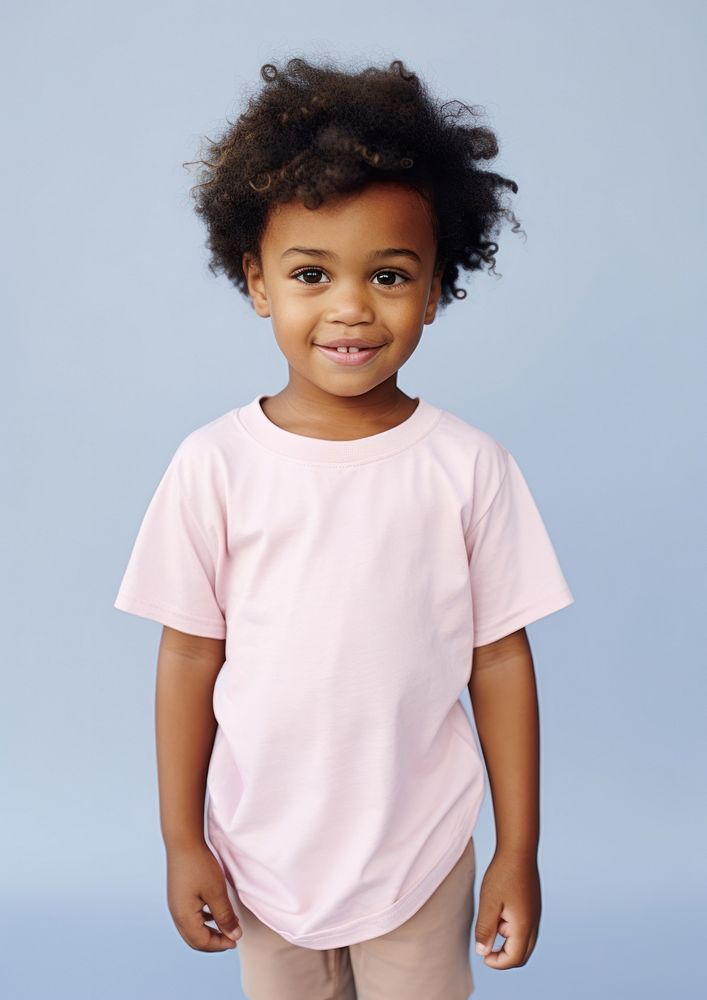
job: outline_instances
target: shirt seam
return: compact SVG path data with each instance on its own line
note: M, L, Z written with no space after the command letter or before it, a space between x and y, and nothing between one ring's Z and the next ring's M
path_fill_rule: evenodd
M413 888L409 890L403 898L373 914L369 914L330 927L325 931L312 932L298 937L298 942L305 947L317 947L323 938L330 938L335 935L353 931L355 933L358 928L367 926L375 927L393 916L403 908L402 904L407 902L412 896L419 897L421 888L428 882L433 871L439 868L440 860L430 868L425 875L418 879ZM469 819L477 814L478 810L475 800L470 799L470 803L464 816L457 821L453 837L457 837L463 829L469 830ZM448 857L454 852L448 851L444 857ZM468 835L469 839L473 833L473 826Z
M469 527L465 533L465 538L468 542L471 535L490 511L499 495L508 475L509 467L509 452L504 448L505 467L503 476L499 485L492 499L484 512L478 519L473 526Z
M526 626L517 626L516 623L521 620L525 620L527 624L532 624L539 620L537 613L544 608L551 607L560 599L567 597L571 599L570 603L574 603L574 597L568 584L558 589L547 592L544 596L506 616L491 626L487 625L478 630L474 622L474 648L478 645L485 645L497 640L491 639L486 639L482 642L478 642L479 634L483 638L486 634L494 635L499 629L503 629L516 625L514 631Z
M223 619L217 620L193 615L178 609L173 606L153 601L147 600L140 596L135 591L125 590L121 590L120 594L116 597L116 601L124 599L130 603L159 611L163 611L180 618L202 624L222 628L226 623Z
M346 468L364 465L385 460L401 453L415 446L436 428L444 415L444 411L440 409L431 425L421 432L417 438L383 454L369 457L339 462L323 460L319 461L314 460L310 461L286 454L264 443L241 421L237 410L235 411L236 424L256 445L279 458L307 468Z
M216 568L211 547L208 538L191 505L191 501L189 495L180 483L180 490L184 501L185 507L189 514L192 521L209 553L214 569L214 573Z
M216 581L217 561L214 555L207 536L194 511L191 504L191 499L183 483L179 468L177 471L177 483L187 511L209 554L210 562L213 569L214 583L211 588L214 599L221 609L221 603L218 598L216 590ZM225 621L225 614L222 609L223 621ZM205 622L210 620L204 619L200 619Z

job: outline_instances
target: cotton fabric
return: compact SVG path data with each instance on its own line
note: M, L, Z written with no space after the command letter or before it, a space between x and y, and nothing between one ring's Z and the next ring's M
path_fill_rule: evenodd
M397 997L406 1000L467 1000L475 988L470 956L471 931L475 909L475 845L471 838L453 868L424 904L404 923L381 936L333 949L312 949L290 944L260 920L246 907L228 882L229 895L243 932L237 946L242 990L249 1000L390 1000Z
M471 677L473 650L571 604L574 600L529 487L513 455L488 433L421 398L409 418L384 432L345 442L287 432L264 415L262 394L187 434L177 447L144 514L114 606L195 635L225 639L225 662L216 680L212 702L218 726L208 772L207 835L219 862L248 908L287 942L315 949L331 949L379 936L404 923L433 893L453 867L474 830L485 790L482 759L460 698Z

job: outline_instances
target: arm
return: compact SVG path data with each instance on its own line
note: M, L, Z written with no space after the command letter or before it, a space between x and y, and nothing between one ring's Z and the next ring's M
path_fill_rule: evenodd
M227 894L223 873L204 836L204 812L207 773L217 725L212 706L214 683L225 659L225 641L188 634L164 625L158 655L155 714L161 828L167 856L169 909L179 932L192 948L217 952L234 946L242 931ZM205 925L204 920L214 921L222 934ZM202 910L204 903L208 904L208 913Z
M469 691L477 729L487 768L492 796L498 849L527 857L536 857L539 837L539 721L533 659L524 627L494 643L478 647L474 651Z
M159 786L161 830L166 849L204 843L204 811L207 772L217 724L211 708L215 679L225 660L225 641L192 635L164 626L158 656L155 711L156 741Z
M523 628L499 640L474 650L469 690L475 722L487 768L492 797L496 831L496 850L481 887L476 932L476 941L485 946L486 964L495 968L509 968L525 964L533 949L537 935L541 908L537 856L539 833L539 718L533 660L526 633ZM497 932L507 939L500 952L490 952Z

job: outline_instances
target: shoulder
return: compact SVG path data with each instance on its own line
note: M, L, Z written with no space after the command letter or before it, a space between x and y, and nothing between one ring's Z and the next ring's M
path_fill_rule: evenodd
M473 491L478 501L483 502L497 491L507 472L510 453L498 439L488 432L462 418L451 411L443 410L442 415L436 426L434 445L447 460L471 477Z
M229 476L234 466L234 449L238 448L239 437L233 433L234 410L230 410L193 429L178 441L170 462L170 469L184 492L193 499L206 503L215 498L223 497Z
M234 410L230 410L195 428L185 435L179 442L176 451L184 461L198 462L207 458L225 447L231 447L234 439L233 431L234 417Z

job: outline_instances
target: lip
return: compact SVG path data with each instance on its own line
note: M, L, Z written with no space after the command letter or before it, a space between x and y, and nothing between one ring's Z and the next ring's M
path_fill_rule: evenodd
M321 346L333 348L342 347L357 347L363 349L381 347L383 345L360 339L353 339L341 338L322 344L317 343L315 346Z
M342 366L360 366L366 364L376 356L383 346L366 348L362 348L358 351L353 353L345 352L341 352L332 347L315 344L314 346L333 363Z

